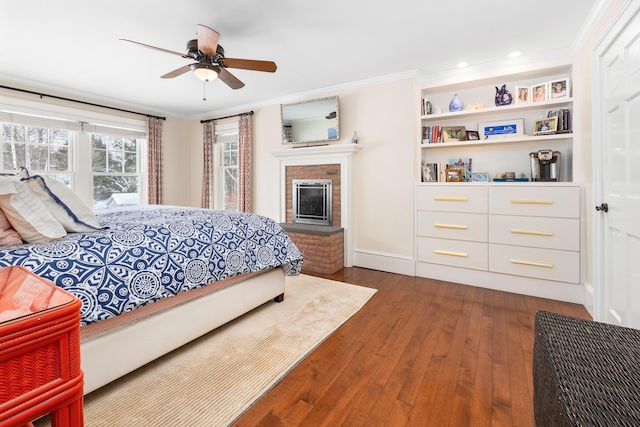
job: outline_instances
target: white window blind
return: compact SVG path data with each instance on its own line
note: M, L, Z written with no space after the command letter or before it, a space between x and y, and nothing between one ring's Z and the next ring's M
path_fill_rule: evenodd
M106 134L114 136L142 139L146 138L145 132L139 130L93 123L82 122L60 118L42 116L38 115L31 115L20 113L4 111L0 111L0 123L9 123L37 127L44 127L49 128L84 132Z

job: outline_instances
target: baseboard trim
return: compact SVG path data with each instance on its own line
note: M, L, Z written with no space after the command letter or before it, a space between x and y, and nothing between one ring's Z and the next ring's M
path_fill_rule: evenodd
M395 254L358 249L354 249L354 266L410 276L415 276L415 262L412 257L407 257Z
M584 283L584 302L583 304L586 309L594 320L597 320L595 314L595 299L594 290L593 286L589 283Z

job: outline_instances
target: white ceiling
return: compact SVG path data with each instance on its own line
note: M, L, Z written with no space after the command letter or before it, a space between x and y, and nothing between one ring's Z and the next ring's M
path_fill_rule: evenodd
M574 47L591 12L598 10L604 0L395 0L325 0L321 1L277 0L115 0L105 1L69 0L3 0L0 21L0 83L9 86L27 86L43 92L90 99L96 102L147 113L194 119L231 111L322 89L416 70L426 74L447 72L463 61L475 66L501 61L512 51L521 51L525 57ZM203 24L218 31L227 57L275 61L278 67L275 73L229 69L246 87L234 91L219 80L206 84L206 101L203 100L204 83L190 73L171 79L160 79L161 75L194 61L120 41L124 38L182 53L188 40L196 38L196 24Z

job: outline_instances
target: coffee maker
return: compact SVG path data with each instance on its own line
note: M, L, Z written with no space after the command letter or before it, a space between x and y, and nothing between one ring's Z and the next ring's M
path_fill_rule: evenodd
M560 173L561 153L558 151L553 151L548 149L530 153L531 175L532 181L559 181Z

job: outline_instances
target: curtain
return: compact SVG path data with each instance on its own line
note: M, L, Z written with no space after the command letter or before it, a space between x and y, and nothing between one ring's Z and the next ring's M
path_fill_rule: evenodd
M204 160L203 169L203 175L201 201L201 208L214 209L214 175L215 171L214 158L214 150L215 126L213 122L207 122L203 124L203 156Z
M163 164L162 141L163 119L154 117L147 117L146 122L146 134L148 149L148 169L147 173L148 181L148 204L163 204Z
M241 212L252 212L252 116L247 114L240 115L239 126L239 141L238 148L239 152L238 167L238 210Z

